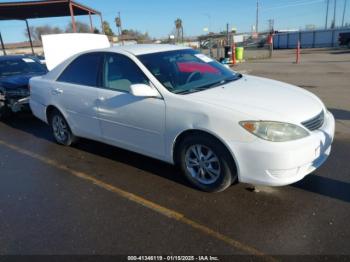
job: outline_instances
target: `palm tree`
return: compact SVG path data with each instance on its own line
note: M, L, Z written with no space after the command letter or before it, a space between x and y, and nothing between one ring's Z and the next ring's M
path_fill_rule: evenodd
M183 29L182 20L179 18L178 17L175 21L176 34L176 38L179 43L179 39L181 36L181 42L183 42Z

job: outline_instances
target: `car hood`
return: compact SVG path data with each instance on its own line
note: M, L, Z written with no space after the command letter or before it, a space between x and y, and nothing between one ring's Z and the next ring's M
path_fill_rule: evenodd
M36 76L39 74L26 74L24 75L18 75L0 78L0 87L7 89L26 88L28 88L29 79L34 76Z
M56 34L42 35L42 39L46 65L49 71L50 71L58 65L70 57L82 52L87 51L94 49L100 49L107 48L111 46L107 36L103 34L83 33L66 33L62 34Z
M200 92L193 93L189 95L191 98L201 102L214 105L218 107L224 107L241 113L250 118L245 120L264 120L279 121L299 123L312 118L319 114L324 108L323 103L316 96L309 92L298 87L286 83L259 77L245 75L239 80L225 84L219 87L210 89Z

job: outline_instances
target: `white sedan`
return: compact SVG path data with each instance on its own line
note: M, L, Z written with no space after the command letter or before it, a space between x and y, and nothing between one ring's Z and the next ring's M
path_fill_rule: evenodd
M55 140L60 144L71 145L78 136L99 141L178 165L186 177L193 185L202 190L212 192L222 191L236 181L259 185L280 186L290 184L300 180L320 166L329 156L334 134L335 122L333 116L316 96L300 88L284 83L253 76L243 75L234 72L208 57L189 48L167 45L132 45L89 51L75 55L56 67L46 75L30 79L31 92L30 105L34 115L51 126Z

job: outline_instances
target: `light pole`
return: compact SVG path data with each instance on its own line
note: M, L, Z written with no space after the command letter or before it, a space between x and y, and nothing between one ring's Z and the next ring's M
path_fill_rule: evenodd
M209 24L208 25L208 33L210 33L211 29L211 15L209 13L205 13L204 16L206 16L208 19Z
M208 13L203 14L208 17L209 24L208 27L208 33L209 47L208 45L209 51L209 55L211 58L212 54L212 40L210 36L211 26L211 15Z
M328 25L328 20L329 6L329 0L327 0L326 14L325 29L327 29Z
M337 0L334 0L334 9L333 20L333 24L332 25L333 29L336 28L336 14L337 4Z
M342 27L344 27L345 17L347 2L347 0L344 0L344 6L342 20Z
M255 30L256 28L256 32L258 35L259 29L258 31L259 21L259 0L257 0L256 5L256 26Z

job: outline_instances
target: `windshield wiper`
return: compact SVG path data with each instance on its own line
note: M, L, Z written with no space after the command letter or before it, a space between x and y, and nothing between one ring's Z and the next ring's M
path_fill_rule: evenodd
M235 81L242 77L242 75L238 75L238 77L231 78L227 79L224 79L220 81L216 82L212 84L197 88L200 90L203 90L212 88L223 85L224 84Z
M201 89L195 88L194 89L182 90L175 91L172 93L179 94L188 94L197 92L201 91Z
M179 94L188 94L197 92L209 89L214 88L218 86L220 86L227 83L235 81L241 78L242 76L241 74L237 74L237 76L233 78L224 79L214 83L207 85L190 89L186 90L181 90L175 91L172 93Z

